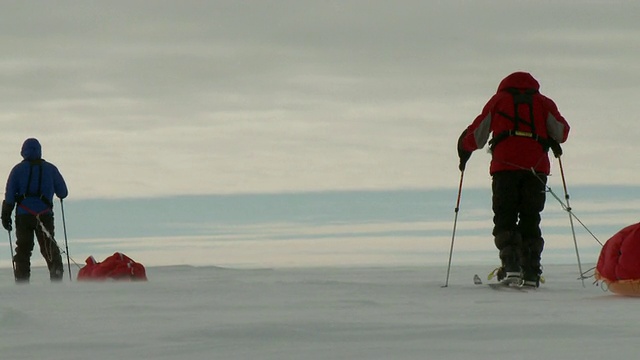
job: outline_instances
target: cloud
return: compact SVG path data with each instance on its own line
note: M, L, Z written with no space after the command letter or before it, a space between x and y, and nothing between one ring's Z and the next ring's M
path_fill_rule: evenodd
M458 177L455 141L460 131L475 117L505 75L515 70L529 70L541 80L543 90L555 100L574 129L565 149L567 175L575 183L633 183L636 168L614 154L633 154L637 130L629 124L637 81L639 50L632 44L640 31L633 16L638 5L631 3L611 5L595 2L577 9L573 2L516 3L503 1L478 2L372 1L248 1L186 2L102 1L81 4L67 0L54 4L13 3L0 16L1 43L7 54L0 62L0 121L5 154L0 161L0 169L10 170L23 138L36 136L42 141L46 158L57 164L68 179L73 197L125 197L209 193L268 192L344 189L376 189L457 186ZM472 186L487 186L488 157L475 153L465 184Z

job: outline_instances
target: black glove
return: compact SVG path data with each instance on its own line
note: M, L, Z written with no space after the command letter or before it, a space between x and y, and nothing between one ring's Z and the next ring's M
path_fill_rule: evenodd
M12 223L11 214L13 210L14 206L14 204L9 204L4 201L3 200L2 206L1 219L3 227L8 231L12 231Z
M470 159L472 152L463 149L462 145L462 141L465 136L467 132L466 128L460 136L458 140L457 147L458 155L460 160L459 167L460 171L464 171L466 166L467 161Z
M551 149L553 153L555 158L559 158L563 153L562 149L560 145L557 141L554 140L550 140L550 149Z

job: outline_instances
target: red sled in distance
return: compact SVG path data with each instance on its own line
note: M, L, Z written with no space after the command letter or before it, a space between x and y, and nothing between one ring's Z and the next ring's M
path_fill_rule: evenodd
M86 265L79 270L77 277L77 281L99 281L108 279L122 281L147 281L145 266L133 260L124 254L117 252L98 263L93 256L89 256L86 260Z

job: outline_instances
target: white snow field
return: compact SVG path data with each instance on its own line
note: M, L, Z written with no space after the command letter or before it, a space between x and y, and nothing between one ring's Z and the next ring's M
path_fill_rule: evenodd
M346 267L258 269L176 266L147 268L149 282L125 283L120 282L86 283L65 281L60 284L50 284L43 269L35 269L29 285L15 285L9 268L0 271L0 358L7 359L87 360L114 359L463 359L636 359L640 333L638 309L640 299L612 295L587 280L585 288L577 278L577 265L551 265L545 267L546 283L540 289L527 292L493 290L486 285L473 285L472 278L476 272L484 278L491 269L484 266L457 266L453 265L448 288L443 288L447 266L403 267Z

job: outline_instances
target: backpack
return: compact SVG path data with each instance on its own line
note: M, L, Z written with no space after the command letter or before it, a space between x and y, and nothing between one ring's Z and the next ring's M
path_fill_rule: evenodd
M514 102L514 116L498 110L498 114L510 120L513 124L513 129L504 131L496 135L489 141L490 151L493 152L497 144L512 136L530 138L540 143L545 153L551 148L554 148L554 155L557 147L559 150L559 145L555 140L548 138L544 133L544 137L536 132L533 105L533 96L539 93L537 89L530 88L526 89L508 88L504 90L511 94ZM529 109L529 121L520 117L518 110L520 105L526 105ZM529 127L530 131L522 130L520 126L523 124Z

